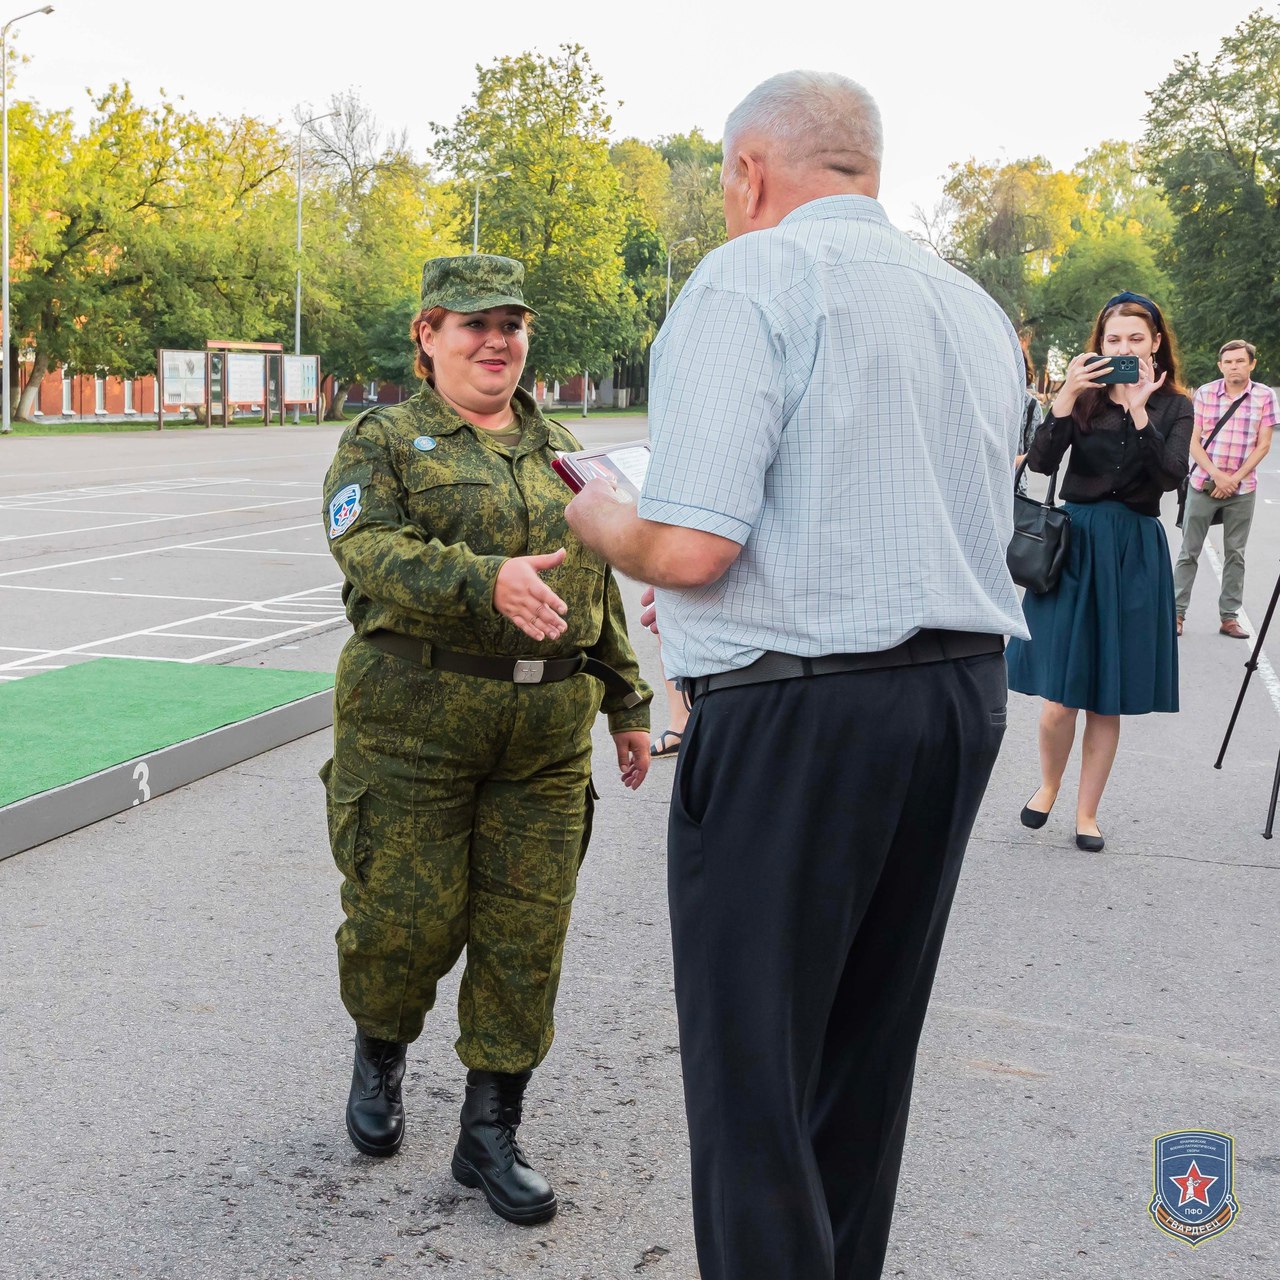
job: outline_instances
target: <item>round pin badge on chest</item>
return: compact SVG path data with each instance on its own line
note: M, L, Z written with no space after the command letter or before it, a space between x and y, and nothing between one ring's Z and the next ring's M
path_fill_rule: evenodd
M430 436L420 436L414 439L413 444L414 448L422 452L430 452L436 447L437 443L436 439Z

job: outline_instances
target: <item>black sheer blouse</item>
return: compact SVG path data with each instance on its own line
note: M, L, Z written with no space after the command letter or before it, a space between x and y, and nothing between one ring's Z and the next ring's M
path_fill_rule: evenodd
M1034 436L1028 456L1028 470L1047 475L1055 471L1069 446L1072 454L1059 490L1063 501L1083 503L1118 500L1140 514L1158 516L1161 494L1175 489L1188 474L1190 441L1194 420L1192 401L1182 394L1155 395L1147 402L1148 426L1138 431L1128 411L1108 399L1100 403L1090 422L1090 430L1082 433L1072 417L1058 418L1050 413Z

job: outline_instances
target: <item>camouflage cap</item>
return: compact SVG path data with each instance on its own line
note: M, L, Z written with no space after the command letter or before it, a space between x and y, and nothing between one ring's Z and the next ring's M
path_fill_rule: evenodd
M440 307L456 312L474 312L502 306L518 306L536 315L521 295L525 269L520 262L506 257L491 255L473 254L464 256L440 257L428 260L423 267L421 300L423 308Z

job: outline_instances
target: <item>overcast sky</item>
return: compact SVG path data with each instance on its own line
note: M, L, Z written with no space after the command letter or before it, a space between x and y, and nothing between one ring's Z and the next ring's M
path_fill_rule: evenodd
M1147 98L1182 54L1214 55L1221 38L1258 4L1232 0L1176 0L1128 6L1084 0L1072 5L1006 0L876 3L818 0L771 4L717 0L593 0L528 0L527 4L402 0L219 0L55 0L55 13L25 19L10 37L31 60L17 72L14 95L51 107L84 107L85 90L128 79L141 99L156 100L162 87L200 112L291 121L298 103L325 104L331 92L354 89L388 129L405 127L420 154L430 145L429 120L448 124L474 91L476 64L529 49L552 53L561 42L577 41L587 48L612 101L615 136L651 139L697 127L717 139L728 111L756 82L794 66L838 70L862 82L879 101L885 119L886 151L882 198L896 223L907 225L913 205L932 206L950 162L1041 154L1065 169L1101 139L1140 137ZM39 0L0 0L0 22Z

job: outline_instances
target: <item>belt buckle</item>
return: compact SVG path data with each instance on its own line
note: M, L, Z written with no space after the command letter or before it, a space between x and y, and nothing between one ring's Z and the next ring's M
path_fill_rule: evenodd
M514 664L512 679L514 683L523 684L537 684L543 682L545 669L545 660L535 660L517 659Z

